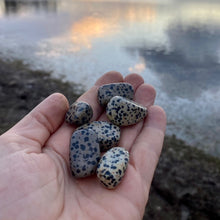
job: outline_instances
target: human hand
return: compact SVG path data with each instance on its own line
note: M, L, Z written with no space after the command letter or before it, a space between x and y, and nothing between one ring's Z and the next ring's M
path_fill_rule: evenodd
M130 152L130 161L125 175L121 183L113 190L106 189L100 184L95 176L81 179L74 179L71 175L69 168L69 144L71 136L76 127L71 126L64 122L64 118L65 114L68 109L68 102L64 96L60 94L54 94L50 96L41 103L12 128L5 133L0 138L0 219L28 219L44 219L42 220L58 219L142 219L152 180L162 147L166 122L166 117L164 112L159 106L152 106L155 98L155 90L150 86L144 83L143 79L137 74L131 74L124 78L118 72L109 72L100 78L92 88L81 96L78 100L85 101L91 105L94 113L92 120L105 120L106 116L103 108L97 103L97 91L100 85L116 82L127 82L133 85L135 92L135 101L145 106L148 106L148 115L146 119L135 125L121 129L121 138L119 146L123 147Z

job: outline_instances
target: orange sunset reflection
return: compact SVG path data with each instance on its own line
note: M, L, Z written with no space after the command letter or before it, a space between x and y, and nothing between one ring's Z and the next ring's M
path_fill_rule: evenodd
M127 8L128 9L123 12L123 20L125 20L132 23L135 22L146 22L150 23L154 21L156 17L156 11L154 7L149 5L141 8L139 7L131 6Z
M71 39L74 44L78 45L79 49L82 47L84 47L90 49L92 46L92 41L97 38L102 38L105 36L110 34L112 29L112 23L104 19L96 17L86 17L72 25L71 30Z
M110 13L107 11L102 12L108 16L103 17L95 16L96 17L90 16L85 17L73 24L70 31L71 37L70 35L71 40L74 45L75 51L77 51L83 48L92 49L92 44L95 39L107 37L117 34L122 26L121 26L125 21L128 25L137 22L148 23L152 23L156 18L156 12L154 8L150 6L146 6L142 8L136 7L134 5L130 5L122 8L118 8Z
M130 73L134 72L140 74L146 69L146 65L143 61L139 61L141 62L135 64L134 67L129 67L128 70Z

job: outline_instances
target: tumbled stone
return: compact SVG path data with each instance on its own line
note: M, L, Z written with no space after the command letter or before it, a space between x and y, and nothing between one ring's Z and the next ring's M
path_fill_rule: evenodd
M106 109L106 114L110 121L115 124L119 126L125 126L132 125L137 123L146 117L147 113L147 108L135 102L119 96L114 96L109 102Z
M92 130L90 129L81 129L83 130L78 130L73 133L71 138L70 149L70 166L72 173L72 175L78 178L85 177L89 176L95 173L97 166L98 163L100 159L100 152L97 134Z
M101 105L105 105L109 102L112 97L116 96L120 96L133 100L134 94L134 90L131 84L127 83L114 83L110 84L106 84L100 87L98 91L98 100Z
M96 132L98 136L98 140L100 145L100 151L103 152L113 147L118 146L118 145L120 138L120 128L117 126L109 122L103 121L93 121L93 122L85 124L79 127L78 129L83 129L87 128L91 129Z
M93 115L93 111L91 106L87 103L86 102L82 102L76 101L70 107L66 114L66 115L65 119L67 123L72 124L81 125L89 122Z
M96 174L97 172L97 176L102 184L107 188L110 189L114 189L120 182L126 171L129 159L129 152L127 151L123 148L119 147L115 147L106 152L102 157L98 164Z

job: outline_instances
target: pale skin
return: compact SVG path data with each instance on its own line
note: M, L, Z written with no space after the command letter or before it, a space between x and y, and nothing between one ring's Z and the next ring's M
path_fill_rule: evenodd
M18 123L0 137L0 219L12 220L17 219L31 220L78 219L142 219L147 201L153 175L161 152L166 124L166 117L165 113L161 107L153 105L155 98L155 91L153 87L145 83L141 76L135 74L131 74L123 78L120 73L112 71L107 73L98 79L95 85L88 91L81 96L79 100L88 102L92 107L94 112L92 120L107 120L103 110L97 102L97 90L100 85L116 82L127 82L132 84L135 90L135 101L143 105L148 107L149 113L146 119L133 126L123 128L121 134L120 146L126 148L130 153L130 161L125 175L122 181L115 190L109 190L103 187L95 176L81 179L74 179L71 175L69 168L69 144L71 136L76 127L71 126L64 122L65 114L69 106L67 99L61 94L52 94L36 107Z

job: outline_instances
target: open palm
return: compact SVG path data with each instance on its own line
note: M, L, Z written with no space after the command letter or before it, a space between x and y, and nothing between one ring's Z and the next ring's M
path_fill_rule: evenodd
M71 176L69 168L69 144L70 138L75 128L65 123L63 119L68 108L68 103L65 97L60 94L54 94L50 96L41 103L18 123L12 128L0 137L0 219L39 219L47 220L52 219L141 219L143 215L154 171L158 161L162 146L164 135L166 120L165 112L159 106L153 106L155 95L155 90L149 85L145 84L142 78L136 74L131 74L123 79L120 73L114 72L109 72L100 78L92 88L81 96L79 100L88 102L92 106L94 114L92 120L106 120L104 109L97 103L97 91L100 85L115 82L127 82L132 84L135 90L135 101L149 107L149 113L147 118L138 124L121 129L121 135L120 146L130 151L130 159L127 171L121 183L116 189L112 190L105 189L98 181L95 176L81 179L75 179Z

